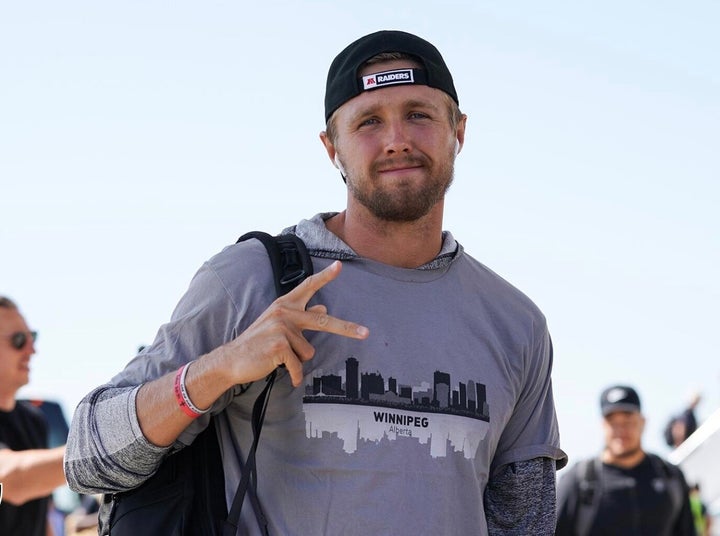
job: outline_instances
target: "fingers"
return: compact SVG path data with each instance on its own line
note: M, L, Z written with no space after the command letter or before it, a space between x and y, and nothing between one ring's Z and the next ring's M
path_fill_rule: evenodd
M304 377L302 362L297 359L290 359L286 364L286 369L290 377L293 387L297 387L301 385Z
M318 331L322 331L356 339L364 339L369 335L369 331L367 327L356 323L331 316L325 312L311 311L307 311L304 316L309 320L304 329Z
M301 311L291 308L284 307L274 311L275 314L288 329L288 334L296 330L298 334L304 331L316 331L330 333L355 339L364 339L368 337L369 333L368 328L360 324L329 315L325 310L314 307L307 311Z
M281 299L288 302L296 303L304 310L310 300L315 294L319 290L331 281L337 278L341 271L342 265L340 261L335 261L327 267L319 272L308 277L294 289Z
M302 315L301 319L295 321L295 325L303 330L322 331L356 339L366 339L369 335L368 328L359 324L336 318L328 315L324 306L315 306L306 311L293 314ZM301 383L304 375L302 363L313 358L315 354L315 349L305 337L301 331L290 331L287 336L290 352L285 363L293 385L297 388Z
M309 277L285 296L277 300L289 309L288 313L291 321L303 330L323 331L339 335L359 339L368 337L369 330L364 326L327 315L327 308L323 305L316 305L305 310L307 304L317 291L338 277L342 268L341 261L335 261L323 270ZM299 314L293 314L292 310L296 310Z
M300 385L304 376L303 363L311 359L315 353L315 349L305 338L300 331L294 330L290 330L285 333L282 341L277 341L276 345L269 349L269 354L272 358L272 369L281 366L285 367L291 379L293 385L296 387Z
M256 380L277 366L284 365L294 386L299 386L303 380L303 363L313 358L315 350L305 336L304 331L319 331L355 339L366 339L369 335L368 327L329 315L326 305L318 304L308 307L308 303L319 290L338 277L342 268L340 261L335 261L323 270L307 278L289 293L276 299L247 329L228 345L228 354L241 358L242 363L235 362L239 367L233 373L234 383L243 383Z

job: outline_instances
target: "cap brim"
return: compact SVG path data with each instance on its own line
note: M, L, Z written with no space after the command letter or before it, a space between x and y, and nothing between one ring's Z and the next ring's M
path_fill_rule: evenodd
M616 404L613 404L606 406L602 409L602 415L606 416L612 413L619 412L640 412L640 408L634 404L629 404L620 403Z

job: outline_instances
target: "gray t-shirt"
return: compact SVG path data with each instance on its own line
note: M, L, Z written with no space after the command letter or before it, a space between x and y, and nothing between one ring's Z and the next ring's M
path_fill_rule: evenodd
M317 272L337 258L344 260L341 276L319 291L311 302L324 304L330 314L366 325L371 330L368 340L355 340L318 332L304 333L317 352L304 366L305 384L295 389L282 370L270 398L257 457L258 495L269 521L271 534L486 534L484 493L489 480L505 465L544 457L564 463L565 455L560 449L550 378L553 353L544 316L528 298L473 258L446 232L440 256L422 269L400 269L358 257L324 226L322 214L293 228L309 247ZM150 474L165 450L149 445L141 435L134 412L134 386L168 372L236 337L276 298L265 248L255 241L230 246L208 261L197 273L169 323L161 328L155 342L110 382L114 386L95 396L97 410L79 408L75 420L100 420L102 412L126 420L124 437L110 440L117 457L125 459L135 449L145 460L133 463L132 475L114 474L94 489L123 485L139 475ZM229 500L239 482L241 465L252 441L249 414L264 381L226 393L213 407L212 414L223 413L219 421ZM68 466L79 486L97 476L86 476L88 448L79 430L78 444L69 443ZM201 417L178 438L187 445L208 420ZM251 507L247 503L242 516L248 532L257 530ZM119 397L132 409L121 416Z

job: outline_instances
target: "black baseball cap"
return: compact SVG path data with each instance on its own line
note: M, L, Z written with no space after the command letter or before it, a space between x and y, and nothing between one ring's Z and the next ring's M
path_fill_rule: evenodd
M399 84L423 84L443 91L452 97L455 102L459 103L451 75L440 53L435 46L420 37L403 31L383 30L362 37L350 44L333 60L328 73L325 98L325 118L326 122L342 104L366 91ZM359 78L358 73L360 68L366 61L383 52L397 52L415 56L422 64L422 69L397 69Z
M631 387L623 385L616 385L606 388L601 395L600 402L602 415L605 416L617 411L636 412L641 412L641 405L639 396L635 389Z

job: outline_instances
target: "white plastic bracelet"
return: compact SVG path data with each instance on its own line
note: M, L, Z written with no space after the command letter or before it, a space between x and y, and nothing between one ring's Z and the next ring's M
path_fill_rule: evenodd
M196 407L192 402L187 392L185 381L188 368L192 361L182 366L178 371L176 375L174 389L176 398L183 412L190 417L196 418L208 412L210 408L203 410Z

